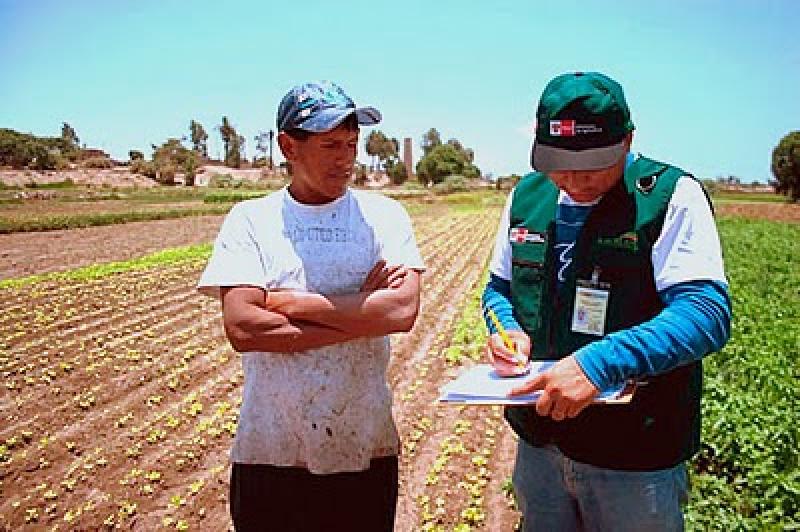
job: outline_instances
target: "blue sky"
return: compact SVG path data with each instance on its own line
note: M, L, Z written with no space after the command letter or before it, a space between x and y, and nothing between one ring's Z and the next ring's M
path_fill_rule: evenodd
M199 120L209 132L211 155L221 152L219 136L213 129L225 114L248 141L248 155L252 155L257 131L273 128L278 101L292 85L306 80L329 79L341 84L359 105L374 105L385 115L379 129L396 138L412 137L418 158L420 138L432 126L446 139L454 137L475 151L478 167L499 176L529 171L530 130L538 98L548 79L569 70L600 70L617 79L624 86L636 126L634 150L678 165L700 177L735 175L748 182L769 180L771 151L783 135L800 127L800 1L663 1L496 1L404 0L400 2L262 1L245 2L152 0L114 1L0 0L0 126L41 135L59 135L62 121L70 122L86 145L105 149L118 159L127 159L128 149L138 149L149 154L151 144L187 134L190 119Z

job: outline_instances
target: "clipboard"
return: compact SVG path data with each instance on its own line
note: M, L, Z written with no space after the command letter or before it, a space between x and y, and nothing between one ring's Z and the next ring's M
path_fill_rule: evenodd
M510 390L521 385L530 380L532 375L545 371L555 363L555 361L531 361L531 372L524 375L511 377L501 377L490 364L477 364L463 372L457 377L440 388L440 394L437 400L441 403L465 405L533 405L541 395L541 391L513 397L507 396ZM609 390L605 390L592 402L596 404L629 404L636 390L636 383L632 381Z

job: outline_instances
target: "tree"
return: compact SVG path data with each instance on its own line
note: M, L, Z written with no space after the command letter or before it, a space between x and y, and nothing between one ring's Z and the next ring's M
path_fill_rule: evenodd
M80 145L80 141L75 130L68 123L64 122L62 124L61 137L69 151L73 151L78 150Z
M224 161L227 166L238 168L241 166L241 162L245 157L245 137L238 134L238 133L226 116L223 116L221 125L217 127L223 142L225 155L224 156Z
M416 173L423 184L440 183L448 176L459 175L469 179L480 176L480 170L470 162L467 150L457 148L455 143L450 142L433 147L416 165Z
M208 158L207 143L208 135L201 123L194 120L191 120L190 125L190 137L193 148L193 150L199 154L204 158Z
M224 158L227 165L227 162L230 157L230 146L232 142L238 135L235 129L230 122L227 116L223 116L221 125L217 127L221 137L224 149ZM238 153L238 145L236 150Z
M423 135L421 147L423 151L423 156L428 155L432 149L442 144L441 137L438 131L434 128L431 128Z
M143 160L144 160L144 155L141 151L135 150L130 150L129 153L129 157L130 161Z
M174 179L177 172L183 172L185 175L185 185L193 185L197 169L199 165L198 155L195 151L185 148L181 143L180 139L170 138L159 147L154 147L153 161L155 173L155 178L160 184L171 185L175 183Z
M366 183L367 179L367 170L366 165L360 163L355 163L355 174L354 183L357 185L362 186Z
M262 154L263 158L267 160L267 166L271 169L273 168L272 151L274 137L274 133L273 129L268 131L261 131L253 138L256 142L256 152ZM267 150L269 150L268 159L267 156Z
M365 151L372 160L370 166L373 171L374 171L377 165L376 160L382 145L386 137L380 130L371 130L365 141Z
M771 170L777 181L776 191L781 194L788 195L793 202L800 201L800 131L793 131L783 137L772 153L772 159Z
M407 174L407 170L404 164L398 159L392 162L387 168L387 173L393 185L400 185L404 183L408 178Z
M379 130L372 130L367 138L365 147L367 154L374 158L378 158L378 164L372 164L373 169L377 168L387 170L399 160L399 143L396 138L388 138L384 133Z
M65 155L73 155L77 153L77 149L61 137L39 137L26 133L20 133L10 129L0 128L0 165L8 165L18 169L29 168L42 170L49 169L57 169L66 165Z
M225 159L225 165L234 168L239 168L244 157L245 144L245 140L244 136L236 134L235 129L233 136L230 138L226 152Z
M271 171L274 167L273 151L275 134L274 130L270 129L268 133L269 139L269 167Z

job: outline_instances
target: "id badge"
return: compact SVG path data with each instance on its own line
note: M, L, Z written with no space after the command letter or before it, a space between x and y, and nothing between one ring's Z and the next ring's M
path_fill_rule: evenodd
M610 289L610 284L598 281L599 270L593 272L591 280L577 280L571 328L574 332L599 336L605 336L605 325Z

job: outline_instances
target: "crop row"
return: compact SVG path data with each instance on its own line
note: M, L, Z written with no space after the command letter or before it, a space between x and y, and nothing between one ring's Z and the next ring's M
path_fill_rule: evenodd
M225 493L226 456L237 421L241 380L238 361L223 338L217 302L196 296L193 287L202 264L195 259L140 269L121 268L118 272L84 277L59 276L0 288L0 302L7 311L0 322L0 368L4 381L0 435L0 529L38 528L73 529L126 527L185 529L228 526ZM489 235L480 217L467 213L456 213L437 219L421 217L428 224L417 231L431 279L454 284L472 269L468 259L486 244L466 235L480 233L485 240ZM423 296L423 308L441 308L452 294L434 289ZM414 350L412 334L402 349ZM404 374L401 354L396 371ZM36 328L19 326L31 322Z

